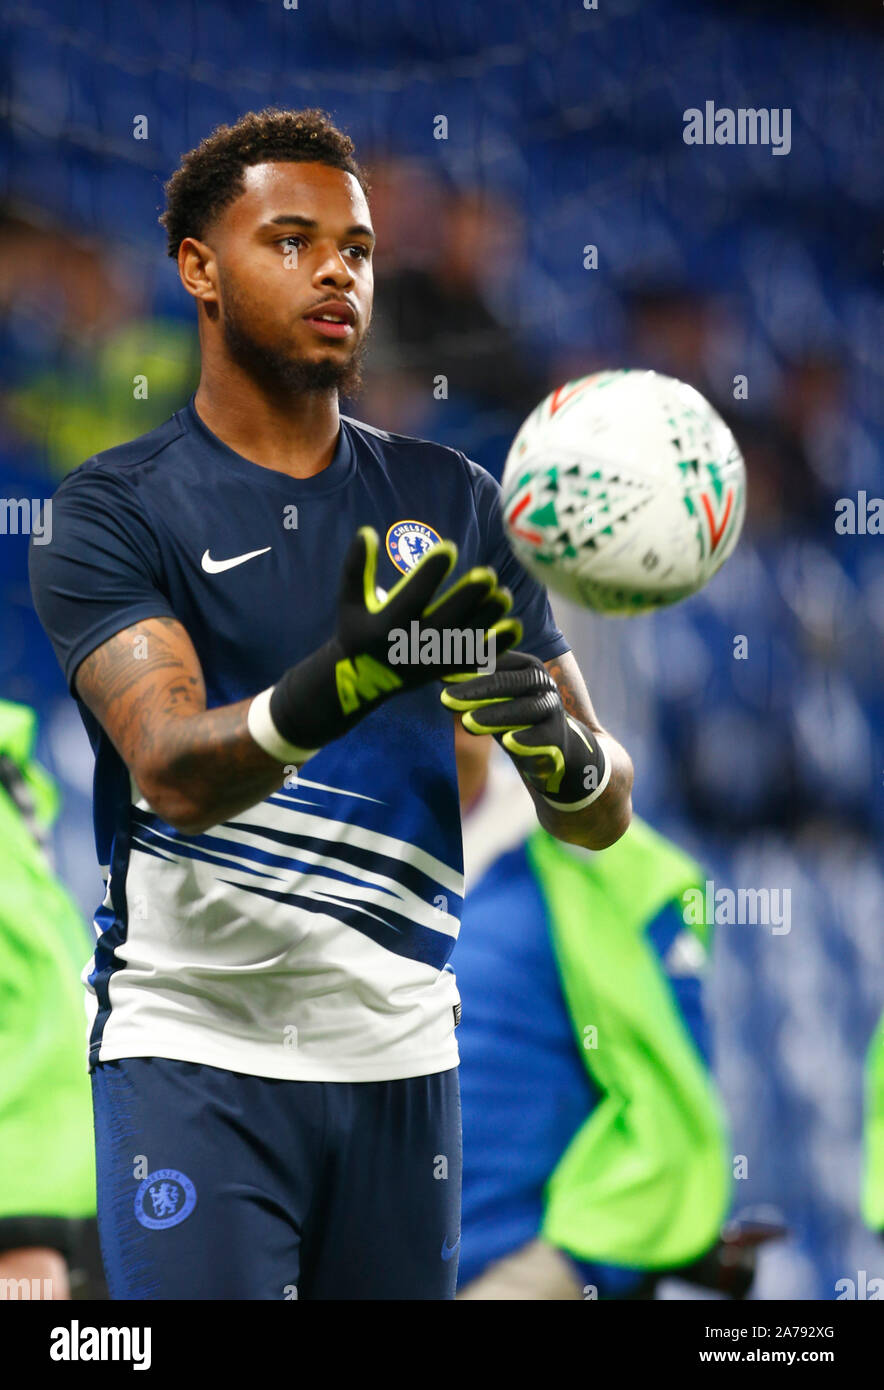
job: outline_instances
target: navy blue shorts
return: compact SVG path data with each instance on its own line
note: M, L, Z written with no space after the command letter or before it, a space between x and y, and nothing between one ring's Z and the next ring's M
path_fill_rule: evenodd
M345 1083L274 1080L171 1059L139 1058L97 1064L92 1074L97 1163L99 1232L110 1294L113 1299L453 1299L460 1229L461 1167L461 1115L457 1068L427 1076L380 1082Z

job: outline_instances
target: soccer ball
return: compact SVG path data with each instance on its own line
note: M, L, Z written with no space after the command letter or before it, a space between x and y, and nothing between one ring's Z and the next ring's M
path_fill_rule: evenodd
M636 615L678 602L701 589L735 549L745 511L745 470L739 447L723 420L699 392L681 381L649 371L624 369L602 372L568 382L547 396L523 423L509 451L502 482L505 525L512 548L524 567L551 589L580 604L607 615Z

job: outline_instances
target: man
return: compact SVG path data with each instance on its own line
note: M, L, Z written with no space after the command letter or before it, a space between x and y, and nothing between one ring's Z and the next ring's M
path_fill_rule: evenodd
M701 934L685 925L681 894L699 881L699 870L682 852L638 820L608 852L595 856L563 847L537 826L531 802L507 762L491 756L493 744L457 729L456 744L464 827L466 895L455 963L464 1006L460 1038L464 1146L461 1299L652 1298L655 1284L667 1272L742 1297L752 1280L752 1252L741 1248L753 1234L734 1229L717 1241L729 1194L729 1148L716 1094L707 1070L708 1048L700 988L706 952Z
M29 707L0 699L0 998L0 1298L69 1299L72 1291L72 1269L78 1269L95 1230L95 1176L88 1080L82 1057L83 1009L77 974L87 953L88 933L76 906L55 877L46 852L46 836L58 812L59 798L54 782L33 756L38 718Z
M202 369L195 398L156 432L90 460L65 481L54 500L52 543L31 550L33 595L96 749L96 841L108 878L89 983L94 1017L90 1043L102 1240L112 1298L452 1298L459 1226L460 1150L455 981L445 966L456 936L462 883L459 815L450 723L436 682L455 676L464 711L496 709L544 824L555 834L598 847L618 839L630 817L631 762L618 743L600 729L575 662L554 623L544 592L520 570L504 542L497 484L456 451L374 429L339 415L338 391L353 391L371 314L373 230L353 145L320 112L262 112L220 128L185 158L167 186L166 233L182 282L197 303Z

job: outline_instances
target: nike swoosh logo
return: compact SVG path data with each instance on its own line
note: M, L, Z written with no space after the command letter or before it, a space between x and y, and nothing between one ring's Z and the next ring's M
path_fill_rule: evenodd
M246 553L223 561L216 561L211 559L209 549L206 549L201 559L201 565L204 571L211 574L221 573L269 551L272 547L265 548Z
M450 1260L459 1247L461 1237L459 1235L453 1246L448 1247L447 1238L443 1238L441 1253L441 1257L444 1262Z

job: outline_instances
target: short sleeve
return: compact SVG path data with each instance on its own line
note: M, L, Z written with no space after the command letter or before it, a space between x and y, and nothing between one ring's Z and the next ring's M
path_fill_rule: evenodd
M161 559L156 536L127 482L104 469L83 467L67 477L52 499L50 521L43 538L32 537L29 550L30 585L36 612L49 638L73 695L76 669L87 655L117 632L148 617L176 616L161 586Z
M501 487L485 469L468 460L480 531L485 539L485 552L481 559L494 568L500 580L513 594L513 614L521 620L524 632L518 648L546 662L570 649L569 644L556 624L545 588L534 580L515 557L504 530Z

